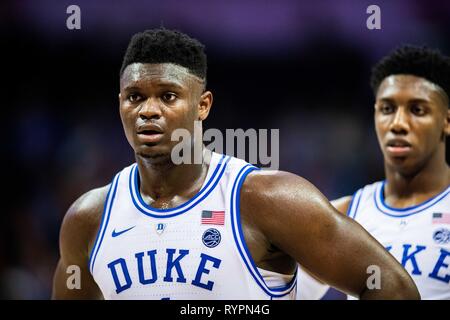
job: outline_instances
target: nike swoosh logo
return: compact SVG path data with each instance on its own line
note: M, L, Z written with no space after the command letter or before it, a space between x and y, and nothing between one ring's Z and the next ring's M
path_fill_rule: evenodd
M131 227L127 229L117 232L116 232L115 228L112 233L112 237L116 237L134 228L136 226L132 226L134 227Z

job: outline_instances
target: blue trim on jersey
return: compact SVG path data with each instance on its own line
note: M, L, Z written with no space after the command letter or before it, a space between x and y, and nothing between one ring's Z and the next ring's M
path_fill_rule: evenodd
M421 212L427 209L436 204L446 197L450 192L450 186L440 193L433 197L425 201L420 204L404 208L395 208L391 207L385 203L384 192L385 180L381 182L381 186L377 185L374 194L374 200L376 208L382 213L389 216L397 218L401 218L413 215ZM393 211L393 213L386 212L388 210ZM404 214L398 214L402 212Z
M300 280L298 273L298 269L297 267L296 274L294 277L295 279L295 283L291 291L295 289L295 296L297 297L299 295L298 291L299 293L298 283Z
M114 178L108 191L102 215L102 218L99 230L98 230L95 242L93 248L91 249L91 253L89 257L88 266L91 273L93 275L93 270L96 258L104 236L109 221L111 210L116 193L119 179L120 175L120 171ZM110 197L111 190L113 190L112 196Z
M147 209L157 212L171 212L184 207L188 205L192 202L204 192L208 187L211 183L218 171L225 157L223 154L219 162L210 178L207 182L205 186L193 197L188 201L178 206L173 208L163 209L155 208L148 205L142 198L140 192L138 192L140 183L139 178L139 170L137 165L133 168L134 182L135 189L138 201Z
M348 208L347 209L346 215L351 218L354 213L354 206L356 202L360 199L361 191L361 189L359 189L353 194L352 199ZM358 204L359 206L359 203Z
M356 196L356 194L359 190L353 194L352 199L347 209L346 214L349 218L350 216L350 215L354 201L354 200Z
M135 207L141 212L148 216L156 218L170 218L179 215L188 211L202 201L214 190L224 173L229 161L232 158L223 154L213 173L205 185L193 198L177 207L166 209L160 209L154 208L146 204L144 200L143 200L139 191L137 164L132 169L130 173L129 186L132 201ZM170 214L159 214L162 213L172 212L179 209L180 211ZM132 184L134 179L134 190Z
M365 187L359 190L360 191L357 203L356 204L356 205L353 215L352 219L355 219L356 216L358 211L359 205L365 189Z
M282 294L282 296L284 296L290 293L295 287L297 283L298 270L296 269L292 279L286 284L281 286L275 287L268 287L266 283L264 282L265 284L270 290L280 292L284 291L289 290L288 292ZM262 281L264 281L263 277L262 276L258 270L258 273ZM256 266L254 263L253 259L250 259L253 265L256 267ZM247 252L249 255L250 258L251 256L249 250L247 250Z
M249 164L246 164L239 172L232 188L230 208L231 212L232 227L234 239L240 255L244 263L252 276L261 289L272 298L275 297L281 297L285 296L291 292L293 288L295 288L297 281L297 268L292 280L287 284L283 286L275 288L269 288L265 282L262 276L259 272L253 260L246 244L242 229L240 222L240 190L247 175L254 170L258 170L260 169ZM234 206L236 203L236 214L234 214ZM239 242L239 238L241 240L242 248ZM234 201L235 197L237 201ZM236 226L234 225L236 220ZM278 292L282 292L284 293L276 293ZM289 290L286 292L283 291Z

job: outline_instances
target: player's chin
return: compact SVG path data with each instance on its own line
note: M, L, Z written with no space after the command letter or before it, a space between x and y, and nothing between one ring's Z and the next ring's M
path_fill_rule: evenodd
M171 152L169 147L161 144L157 144L145 143L147 144L142 144L136 147L135 150L136 155L141 158L152 162L158 162L162 161L167 162L171 157Z
M401 173L407 175L414 173L417 169L420 161L415 157L412 155L408 155L410 156L396 156L398 157L392 156L388 157L386 160L396 171Z

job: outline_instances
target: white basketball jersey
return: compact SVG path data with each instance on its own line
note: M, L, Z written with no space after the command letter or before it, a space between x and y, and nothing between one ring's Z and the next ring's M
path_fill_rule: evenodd
M187 202L175 208L165 209L154 208L145 203L140 195L138 166L134 164L122 170L114 179L107 197L100 229L90 256L89 268L105 299L291 299L295 299L296 276L279 274L257 268L245 243L240 222L239 196L243 181L248 174L257 168L240 159L213 153L205 182L199 192Z
M368 185L356 192L349 207L347 214L359 223L391 253L405 268L415 282L423 299L450 299L450 186L440 194L418 205L412 207L399 209L390 207L384 200L384 189L385 181Z
M322 283L317 280L313 277L307 272L299 265L297 272L297 285L296 300L320 300L326 294L330 287L328 284Z

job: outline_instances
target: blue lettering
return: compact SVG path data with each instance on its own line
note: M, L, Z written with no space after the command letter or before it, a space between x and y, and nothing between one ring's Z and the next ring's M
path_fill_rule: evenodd
M112 262L107 265L111 272L116 288L116 293L118 294L123 291L131 287L132 283L127 267L126 262L123 258L120 258ZM122 285L120 283L116 269L116 264L120 264L126 283Z
M146 252L139 252L135 254L139 281L142 285L155 284L158 280L156 260L157 250L151 250ZM200 256L200 260L195 277L190 284L211 291L215 283L202 276L210 274L212 268L219 269L222 260L202 253ZM166 282L174 282L172 271L176 269L177 276L175 280L180 283L188 282L183 273L181 262L182 259L189 254L189 250L185 249L166 249L167 255L167 260L166 273L163 279ZM123 258L118 258L107 265L110 270L116 289L116 293L118 294L130 288L133 282L131 279L126 260ZM170 299L171 298L162 296L162 300ZM148 260L144 257L148 256Z
M138 268L139 280L141 284L151 284L156 282L157 278L156 261L155 257L157 252L156 250L151 250L153 251L148 251L147 254L150 258L151 273L152 277L149 279L145 279L143 263L143 260L144 252L142 252L135 254L136 259L137 257Z
M186 278L184 277L180 263L180 260L189 253L189 250L182 250L184 249L179 250L179 255L174 261L173 258L174 254L176 251L176 249L166 249L167 255L168 253L166 274L163 280L167 282L173 282L173 279L171 275L173 267L175 267L178 275L177 282L184 283L186 283Z
M209 274L210 270L206 268L205 267L207 262L210 261L213 263L212 266L217 269L219 268L221 261L221 260L208 255L202 253L201 256L201 261L198 268L195 278L192 282L193 285L209 290L212 290L214 283L215 282L209 281L206 284L201 282L201 278L203 274Z
M445 258L449 256L450 256L450 252L445 250L441 248L440 252L441 252L440 256L433 270L429 275L429 277L448 283L450 282L450 273L449 273L444 276L439 276L439 272L441 268L448 268L449 266L448 264L444 263Z
M410 260L413 266L412 274L415 275L421 275L422 273L418 267L417 262L415 258L415 255L426 248L426 246L422 246L418 245L417 244L416 249L413 253L409 254L408 253L409 249L411 248L411 244L407 244L403 245L403 247L404 251L403 252L402 262L402 266L405 267L407 262Z

